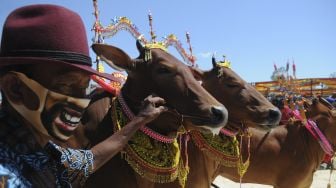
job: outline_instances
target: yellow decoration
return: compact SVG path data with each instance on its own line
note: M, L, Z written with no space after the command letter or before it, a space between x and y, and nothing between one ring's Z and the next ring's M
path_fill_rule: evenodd
M236 136L231 137L224 135L220 135L204 134L197 131L192 131L191 133L192 139L199 148L203 151L208 151L205 153L218 161L224 166L229 167L237 167L237 172L242 180L242 178L248 169L250 162L250 142L251 134L247 132L246 134L242 133L239 134L240 138L239 143ZM245 162L243 162L242 153L241 154L242 146L242 140L245 135L248 137L248 156Z
M183 164L183 160L180 160L179 166L178 177L179 183L181 186L183 188L185 187L185 182L186 184L187 177L189 173L189 166L186 167L184 163Z
M247 132L246 135L248 138L248 156L245 162L243 162L242 153L240 153L242 149L242 145L243 141L244 133L242 133L238 136L240 136L240 148L237 148L238 153L236 154L240 157L239 158L237 165L237 171L240 177L240 183L244 175L247 171L250 164L250 143L251 133Z
M104 73L105 72L103 64L99 62L97 62L98 64L98 72Z
M135 171L141 176L153 182L158 183L166 183L174 181L177 177L183 188L185 183L189 169L184 167L178 143L176 138L172 144L161 142L154 140L147 135L138 130L125 147L122 152L124 158L133 169ZM115 97L112 102L112 112L113 110L112 118L114 125L114 130L115 132L121 129L128 121L124 115L121 106Z
M120 79L126 80L127 77L122 74L123 73L117 72L113 72L112 75L117 78L122 78Z
M217 63L218 65L222 67L231 68L231 62L227 60L223 60L225 61L221 61Z
M122 74L123 73L117 72L113 72L112 75L113 77L118 78L122 81L121 82L115 81L111 81L110 84L112 87L117 89L120 90L124 82L126 81L127 77Z
M231 68L231 62L227 60L226 61L226 57L227 56L223 55L223 61L216 62L218 66L227 68Z
M167 37L167 39L176 40L174 41L178 40L176 35L172 34L169 34Z
M206 151L206 154L220 162L223 166L230 167L236 167L237 165L238 159L238 155L239 151L237 151L239 148L239 144L235 136L231 137L223 135L217 135L207 134L201 133L197 131L191 131L190 133L194 142L202 151Z
M149 43L145 44L145 47L149 49L160 49L164 51L167 51L167 48L163 42L152 42L154 43Z
M130 24L131 26L132 22L126 17L120 17L119 20L119 22L124 23Z

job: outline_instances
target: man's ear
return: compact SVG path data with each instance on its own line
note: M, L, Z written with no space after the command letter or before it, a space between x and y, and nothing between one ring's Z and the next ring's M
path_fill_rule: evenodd
M196 80L201 81L203 80L204 73L205 72L199 69L200 68L192 67L191 66L189 67Z
M14 74L10 73L7 73L1 77L0 82L1 88L3 92L7 98L7 100L9 100L13 103L18 105L22 104L26 106L28 109L32 110L36 110L38 109L40 104L39 97L23 82Z

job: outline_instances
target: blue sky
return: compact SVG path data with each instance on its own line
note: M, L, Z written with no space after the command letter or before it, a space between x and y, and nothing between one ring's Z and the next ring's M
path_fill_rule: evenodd
M336 70L336 1L330 0L250 0L209 0L205 1L177 0L164 1L154 0L141 1L137 0L98 0L101 21L104 26L108 25L113 17L127 16L149 40L148 11L152 12L154 29L159 39L168 34L174 33L180 40L185 48L187 48L185 32L189 31L194 54L200 67L205 70L211 68L211 55L215 52L219 60L224 53L232 63L232 69L248 82L268 81L274 69L274 62L278 67L286 66L286 62L294 60L296 65L298 78L327 77ZM0 27L10 11L22 6L37 3L46 3L62 5L79 13L85 23L90 45L93 34L91 30L94 21L92 0L22 0L18 1L8 0L2 0L0 8ZM135 41L128 32L122 31L113 38L105 41L124 50L134 58L138 55L135 45ZM172 53L179 57L175 49L169 48Z

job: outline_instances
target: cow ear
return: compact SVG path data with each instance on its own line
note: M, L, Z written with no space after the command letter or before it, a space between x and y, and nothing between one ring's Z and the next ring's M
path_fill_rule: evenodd
M189 67L192 73L196 80L201 81L203 80L204 75L204 71L203 71L200 69L196 67L191 67L191 66Z
M135 61L132 59L130 57L127 53L120 49L114 46L109 45L105 44L101 44L95 43L97 44L93 44L92 47L93 51L104 61L110 66L115 69L120 71L123 70L131 70L135 65L136 61Z
M145 48L138 39L136 42L136 46L140 54L143 54L145 50Z

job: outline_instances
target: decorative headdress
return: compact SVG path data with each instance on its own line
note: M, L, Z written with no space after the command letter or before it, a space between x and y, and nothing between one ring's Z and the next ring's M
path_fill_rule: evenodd
M195 66L195 62L196 60L195 56L193 56L192 52L192 48L190 42L190 33L186 33L187 42L189 46L190 53L189 55L183 47L181 43L173 33L164 38L164 40L160 41L157 40L157 37L153 29L153 18L151 12L149 12L148 17L149 21L150 31L151 40L149 41L145 38L143 34L141 34L135 24L134 24L126 17L121 17L113 19L111 24L106 27L102 26L99 20L99 13L96 0L94 0L94 6L95 10L94 14L96 19L92 30L95 30L95 35L94 42L99 43L103 43L105 38L113 37L115 34L121 30L125 30L129 32L134 38L138 40L143 44L145 48L149 49L161 49L167 51L168 46L174 46L183 59L187 64L191 66ZM149 56L144 58L150 58Z
M227 60L226 61L226 57L227 56L223 55L223 61L216 61L214 54L212 58L213 64L215 64L221 67L231 68L231 62Z

